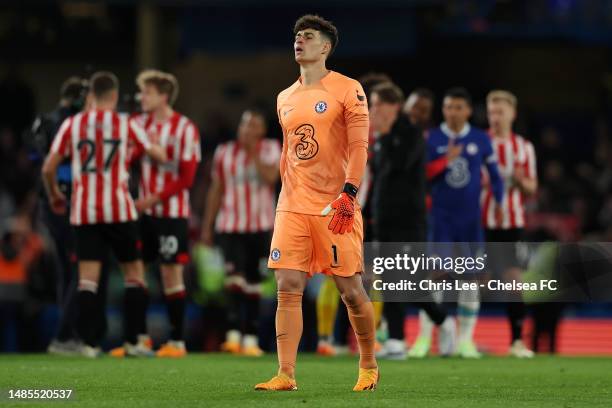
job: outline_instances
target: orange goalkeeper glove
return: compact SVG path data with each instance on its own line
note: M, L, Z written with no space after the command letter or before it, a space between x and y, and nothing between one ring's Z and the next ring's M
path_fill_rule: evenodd
M354 203L358 188L350 183L346 183L342 192L337 199L330 203L321 213L324 216L328 215L332 209L335 210L334 214L327 228L335 234L341 234L352 231L353 227L355 208Z

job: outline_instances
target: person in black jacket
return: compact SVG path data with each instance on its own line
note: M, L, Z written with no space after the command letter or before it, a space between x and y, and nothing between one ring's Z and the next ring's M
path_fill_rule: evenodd
M376 85L372 90L370 96L370 122L376 136L376 141L374 145L372 207L374 239L380 242L425 242L427 237L426 212L426 175L425 171L426 157L425 141L421 130L410 123L409 119L399 114L404 100L402 91L391 82ZM379 353L380 357L392 359L402 359L406 357L406 348L404 333L405 303L387 302L384 307L384 313L389 329L389 338ZM446 312L442 306L434 302L417 303L423 308L435 323L441 326L441 353L446 354L452 352L455 325L452 317L447 317Z

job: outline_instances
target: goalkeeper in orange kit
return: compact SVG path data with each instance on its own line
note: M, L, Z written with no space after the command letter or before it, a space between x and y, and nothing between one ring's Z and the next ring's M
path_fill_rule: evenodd
M360 353L358 381L353 390L375 390L379 377L378 368L374 353L375 331L373 306L364 289L361 276L363 269L363 228L360 210L355 199L366 166L369 122L366 98L363 89L357 81L327 69L325 63L338 41L337 30L333 24L318 16L306 15L297 20L294 28L295 40L294 45L295 59L300 66L300 79L278 95L277 112L284 136L280 167L282 186L278 204L268 266L274 269L278 287L278 303L276 315L276 330L279 367L277 375L267 382L255 385L256 390L297 390L295 375L296 356L302 331L302 295L309 275L320 271L332 276L349 313L349 318L357 337Z

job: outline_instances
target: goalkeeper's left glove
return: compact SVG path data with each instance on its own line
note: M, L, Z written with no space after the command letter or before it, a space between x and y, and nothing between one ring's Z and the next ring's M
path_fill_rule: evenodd
M357 194L358 188L350 183L346 183L342 192L337 199L330 203L321 213L324 216L328 215L332 209L336 211L335 212L327 228L335 234L342 234L346 232L351 232L353 228L354 214L355 213L354 202Z

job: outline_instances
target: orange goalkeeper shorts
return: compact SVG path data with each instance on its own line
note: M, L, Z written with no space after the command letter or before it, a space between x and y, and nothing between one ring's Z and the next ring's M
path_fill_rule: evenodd
M333 212L326 216L311 215L281 211L276 211L274 230L268 262L268 267L272 269L290 269L306 272L310 275L317 273L322 273L347 277L363 271L363 225L361 212L356 208L352 232L341 234L334 234L328 229L328 225L333 216Z

